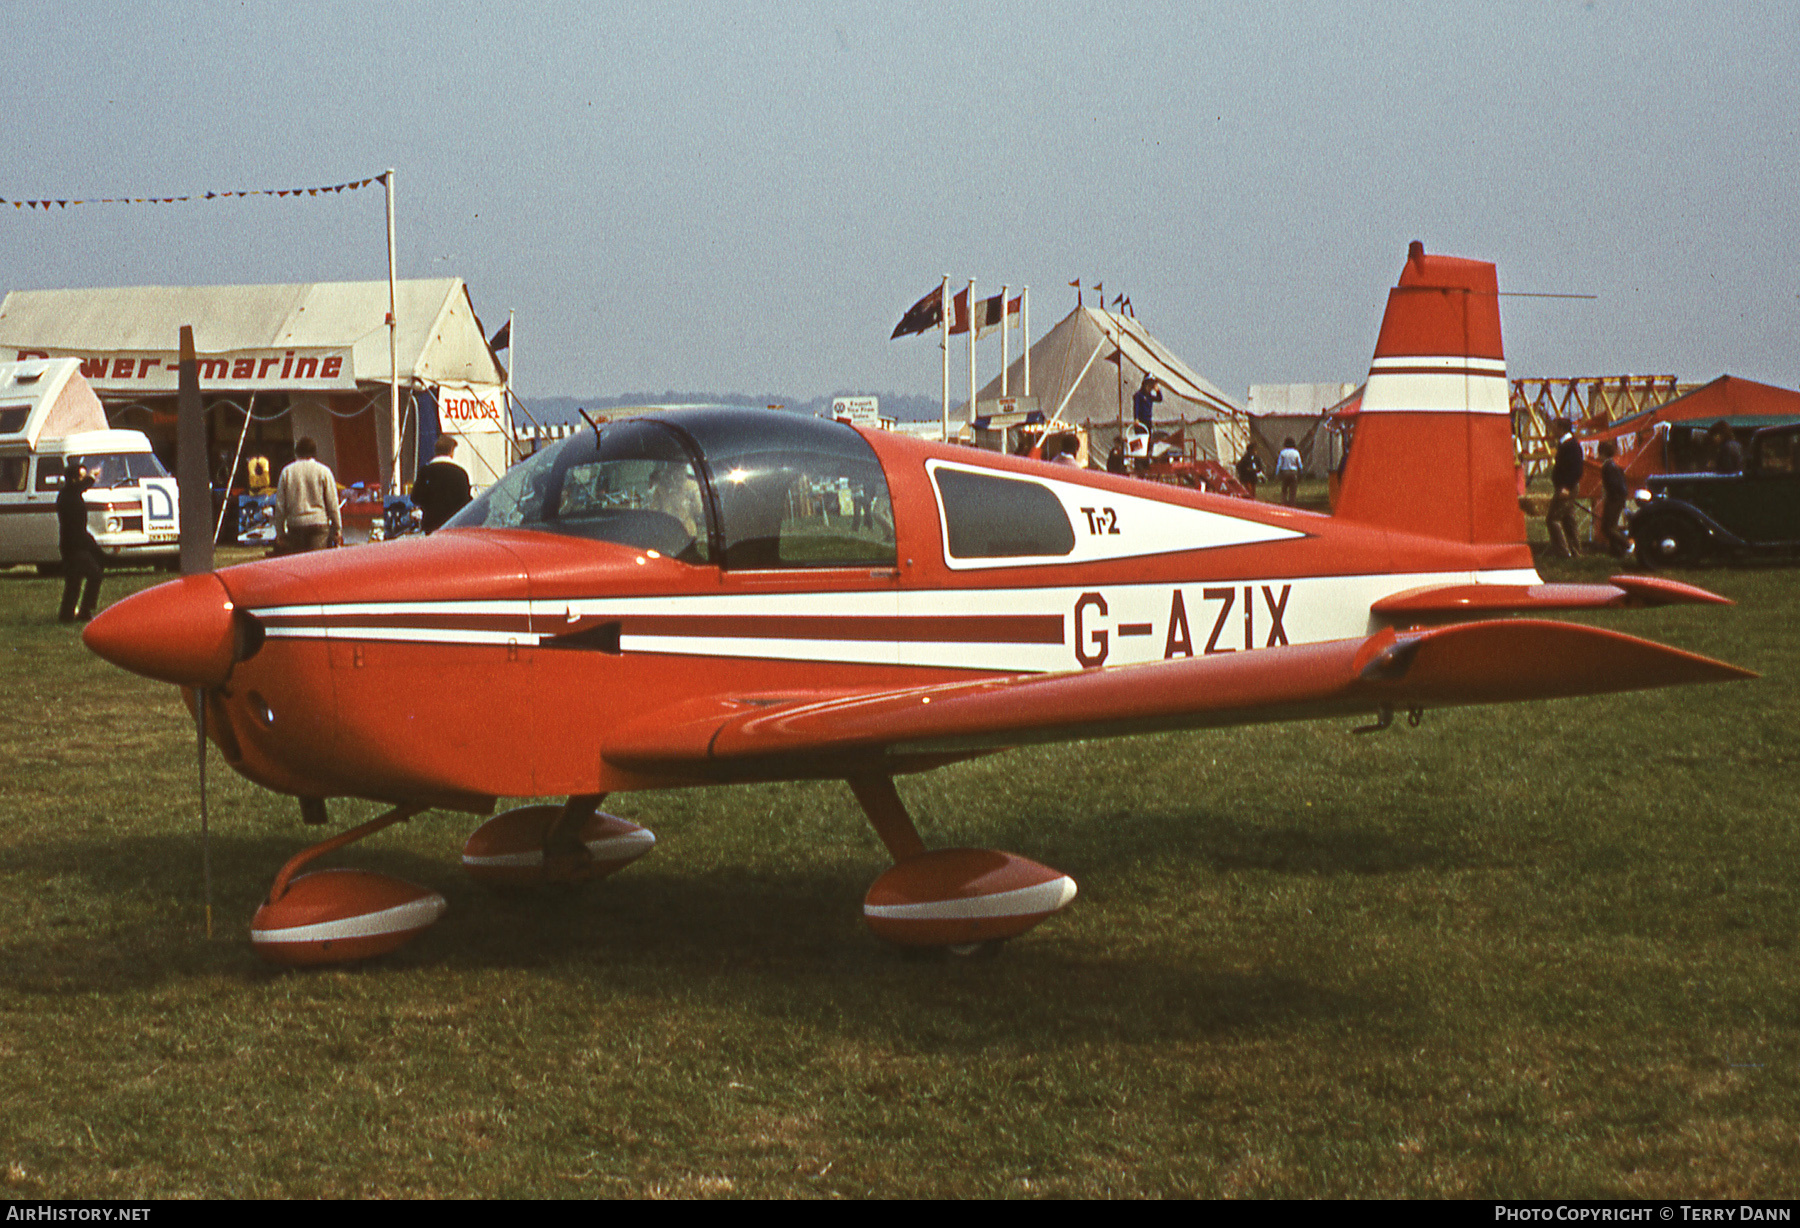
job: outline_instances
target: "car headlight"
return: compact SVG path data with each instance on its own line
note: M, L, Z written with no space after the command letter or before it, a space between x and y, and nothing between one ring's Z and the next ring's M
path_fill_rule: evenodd
M1654 498L1653 493L1647 489L1638 489L1633 496L1640 503L1648 502Z

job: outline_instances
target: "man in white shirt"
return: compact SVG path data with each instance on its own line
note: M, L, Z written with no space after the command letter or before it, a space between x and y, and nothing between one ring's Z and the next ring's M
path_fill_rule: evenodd
M1284 446L1277 455L1276 474L1281 484L1283 504L1290 506L1296 505L1297 497L1297 489L1303 466L1302 458L1295 440L1291 437L1284 439Z
M274 522L277 553L309 552L340 543L342 534L337 484L331 470L316 459L316 446L310 437L301 437L295 444L296 460L282 470L277 486Z

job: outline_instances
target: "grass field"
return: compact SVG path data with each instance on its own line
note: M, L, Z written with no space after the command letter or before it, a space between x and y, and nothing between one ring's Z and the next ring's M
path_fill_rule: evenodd
M465 880L456 861L469 819L432 813L329 860L393 872L443 891L451 913L396 956L347 970L288 974L265 967L248 946L247 922L280 862L313 838L294 808L212 765L218 937L204 938L191 727L172 690L104 666L53 620L60 581L0 575L0 1196L1672 1196L1791 1197L1800 1191L1800 886L1794 788L1800 745L1794 626L1800 571L1765 569L1684 575L1738 599L1737 608L1646 611L1596 621L1761 670L1757 683L1427 715L1421 727L1353 738L1347 721L1022 750L901 782L929 841L1005 847L1073 873L1083 888L1075 907L985 962L904 960L865 933L859 899L887 860L844 785L814 784L619 796L607 807L657 831L656 853L605 884L535 895L498 895ZM1603 561L1547 565L1554 578L1602 578ZM108 601L151 579L109 576ZM375 813L339 804L336 821Z

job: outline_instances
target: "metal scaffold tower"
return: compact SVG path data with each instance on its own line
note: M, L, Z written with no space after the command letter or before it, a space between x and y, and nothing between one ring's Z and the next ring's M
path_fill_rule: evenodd
M1562 418L1597 428L1664 404L1692 390L1696 385L1680 385L1674 375L1623 375L1598 377L1525 378L1510 380L1510 402L1515 442L1519 460L1530 476L1546 472L1555 450L1554 422Z

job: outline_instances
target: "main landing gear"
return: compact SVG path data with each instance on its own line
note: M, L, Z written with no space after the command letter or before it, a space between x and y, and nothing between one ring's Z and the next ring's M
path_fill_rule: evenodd
M334 869L298 875L306 863L419 813L422 807L402 806L296 854L276 876L267 900L252 919L252 943L265 959L285 966L346 963L391 952L433 924L448 908L441 894L392 876L356 869ZM584 881L612 874L652 849L656 838L647 829L597 810L603 794L572 797L565 806L537 805L508 810L478 828L464 845L463 865L476 880L505 887ZM321 799L302 799L302 814L308 823L324 823L326 810Z
M864 901L864 919L876 935L906 949L944 949L956 954L984 953L1067 907L1078 891L1072 877L1025 858L997 850L962 848L927 850L889 775L872 774L850 778L849 786L896 863L870 887ZM438 892L388 875L350 868L298 873L310 861L420 813L421 806L399 806L368 822L304 849L282 868L252 923L252 943L268 961L286 965L337 964L392 952L441 918L448 905ZM597 810L604 795L581 795L562 805L531 805L503 812L477 829L463 846L463 867L480 882L515 887L582 882L612 874L653 849L656 837L647 829ZM310 798L302 803L303 816L312 824L326 821L324 802Z
M1072 902L1078 890L1072 878L1026 858L995 850L956 848L927 851L889 776L867 775L852 778L847 782L896 864L877 879L864 898L864 919L876 936L906 948L941 948L960 955L984 953L1006 940L1022 934Z

